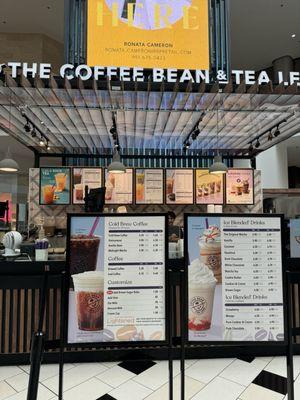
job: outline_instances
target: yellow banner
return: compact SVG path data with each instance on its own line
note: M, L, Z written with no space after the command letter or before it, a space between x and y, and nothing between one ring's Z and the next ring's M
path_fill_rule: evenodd
M146 68L208 69L209 69L209 19L208 0L88 0L88 28L87 51L87 63L91 66L139 67Z

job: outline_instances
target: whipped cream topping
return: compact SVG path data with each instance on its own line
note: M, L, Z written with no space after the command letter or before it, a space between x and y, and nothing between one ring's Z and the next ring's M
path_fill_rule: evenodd
M213 242L220 242L221 240L221 233L219 227L214 225L212 225L207 228L207 229L204 230L203 234L199 239L200 242L210 243Z
M204 287L211 286L215 285L217 281L214 276L213 272L203 263L198 259L196 259L192 261L193 262L189 265L188 274L189 288L196 287Z

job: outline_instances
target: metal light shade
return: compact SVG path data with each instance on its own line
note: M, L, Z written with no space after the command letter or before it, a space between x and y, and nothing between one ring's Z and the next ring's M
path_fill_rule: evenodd
M12 157L9 148L4 159L0 161L0 171L7 172L16 172L19 170L19 166L17 162L10 157Z
M113 156L113 158L112 162L108 167L108 172L116 174L121 174L126 172L126 168L120 159L120 155L118 151L116 151Z
M215 156L214 159L213 163L210 167L209 169L209 173L214 174L223 174L227 173L228 169L228 167L222 162L222 158L219 154L218 156Z

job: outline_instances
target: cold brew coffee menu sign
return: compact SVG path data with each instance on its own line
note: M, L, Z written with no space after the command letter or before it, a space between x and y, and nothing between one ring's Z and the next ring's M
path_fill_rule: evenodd
M187 234L189 258L188 273L188 325L190 341L284 341L283 289L282 274L281 227L281 217L239 216L230 215L222 217L210 215L204 216L187 216Z
M70 226L69 251L70 269L72 282L69 293L69 310L68 343L126 342L165 341L166 337L165 328L165 216L150 215L126 216L122 215L106 216L71 216Z

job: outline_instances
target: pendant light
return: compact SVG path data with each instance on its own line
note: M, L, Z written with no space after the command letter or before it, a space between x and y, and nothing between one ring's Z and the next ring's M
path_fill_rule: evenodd
M17 162L16 161L12 159L12 156L10 152L10 149L8 148L7 152L4 159L1 161L0 162L0 171L7 172L16 172L19 170L19 166Z
M214 158L213 163L209 168L209 173L214 174L223 174L227 173L228 169L228 167L223 162L222 157L219 153L219 150L217 150L217 153ZM217 147L218 149L219 141L219 135L218 116L218 109L217 112Z
M126 172L126 168L122 162L121 161L119 152L117 146L115 148L113 157L112 162L108 167L108 172L116 174L121 174Z

